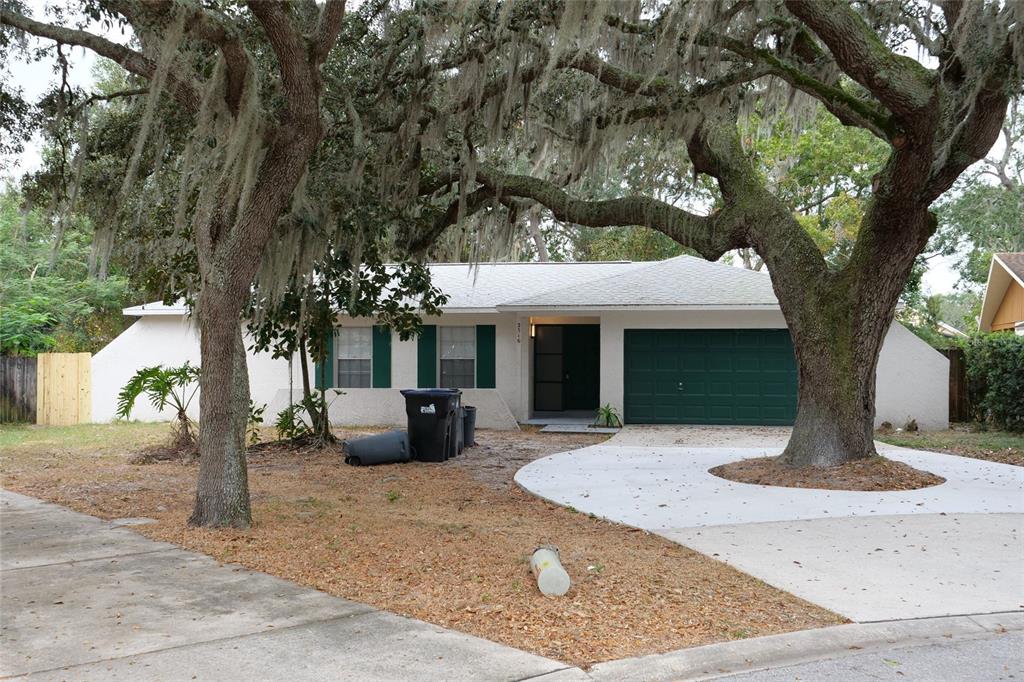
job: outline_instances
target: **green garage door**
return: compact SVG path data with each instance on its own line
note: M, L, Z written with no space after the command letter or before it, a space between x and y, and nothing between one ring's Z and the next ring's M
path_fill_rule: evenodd
M626 423L675 424L791 424L795 418L797 398L797 373L789 332L784 329L704 330L660 330L625 330L625 372L624 419Z

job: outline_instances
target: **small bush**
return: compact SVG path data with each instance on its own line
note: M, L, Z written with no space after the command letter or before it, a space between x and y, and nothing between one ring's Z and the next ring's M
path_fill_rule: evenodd
M969 399L973 416L979 423L1010 431L1024 431L1024 337L1007 332L976 335L965 344L965 357Z
M599 427L614 428L621 428L623 424L617 410L610 404L606 404L598 409L594 425Z

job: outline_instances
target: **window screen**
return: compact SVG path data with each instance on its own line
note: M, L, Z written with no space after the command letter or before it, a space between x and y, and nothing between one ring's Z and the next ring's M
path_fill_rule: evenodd
M372 329L368 327L341 328L337 332L335 346L337 350L337 386L343 388L369 388L372 384Z
M475 348L476 344L475 327L461 327L439 326L440 377L440 386L444 388L475 388Z

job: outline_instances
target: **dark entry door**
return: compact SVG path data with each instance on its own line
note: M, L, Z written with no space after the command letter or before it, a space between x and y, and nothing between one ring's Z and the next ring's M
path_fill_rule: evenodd
M599 386L600 358L599 354L600 334L600 325L566 325L564 329L564 363L565 367L564 410L588 410L597 408L599 399Z
M538 412L597 409L599 397L600 325L537 325L535 329L534 350L534 410Z

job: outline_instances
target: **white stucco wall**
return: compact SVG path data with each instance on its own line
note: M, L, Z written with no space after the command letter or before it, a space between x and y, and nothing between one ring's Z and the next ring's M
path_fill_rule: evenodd
M883 346L877 372L876 425L886 420L899 427L913 417L922 429L940 429L948 427L948 359L900 325L894 323ZM114 417L117 393L137 369L154 364L179 365L187 360L199 365L198 335L184 317L143 317L93 357L93 419L101 423ZM530 316L511 313L491 314L451 314L429 319L424 323L442 325L496 324L496 389L464 389L464 402L477 407L480 428L516 428L516 422L530 418L532 410L532 341L529 336ZM600 403L623 409L623 342L625 329L683 328L781 328L786 325L779 311L742 311L665 311L651 312L609 311L598 316L563 318L560 322L582 321L601 324L601 349ZM417 385L417 340L403 341L392 335L391 389L347 389L333 400L330 410L332 422L353 425L404 425L404 402L398 390ZM272 360L269 354L248 354L251 396L257 404L267 403L265 418L268 425L289 401L288 360ZM173 415L166 409L162 415L141 400L131 416L141 420L170 419ZM295 364L292 388L296 397L301 386L299 367ZM368 326L371 321L342 319L343 325ZM192 407L193 417L198 415L198 396Z
M112 421L117 409L117 396L121 389L138 370L152 365L179 366L187 361L200 366L200 351L198 333L187 317L175 316L146 316L139 319L92 358L92 420L98 423ZM250 351L247 355L251 398L258 404L268 404L265 420L271 422L283 405L271 407L279 391L288 387L288 363L286 359L272 359L270 353L254 353ZM131 415L131 419L143 421L160 421L172 419L174 415L171 409L157 411L143 396L136 403ZM197 419L199 411L198 391L190 406L189 415ZM302 386L297 362L294 367L295 386ZM247 347L252 344L246 336L245 341Z
M876 426L886 421L900 428L911 418L915 419L922 430L941 430L949 427L949 362L947 358L898 322L894 322L887 335L880 356L876 376Z
M178 316L147 316L139 319L92 358L93 422L106 422L114 419L117 407L117 394L138 369L154 365L177 366L189 361L198 366L201 362L197 329L186 318ZM443 319L428 319L424 323L455 325L496 324L496 389L467 389L463 391L463 402L478 407L477 422L481 428L518 429L517 420L526 418L513 413L512 404L524 415L520 374L522 356L515 338L515 315L448 315ZM417 339L402 342L395 333L392 337L391 389L344 389L343 395L329 395L331 422L352 425L382 425L405 426L404 400L398 389L417 387ZM272 424L278 413L289 404L288 363L286 359L273 359L269 353L252 353L247 354L251 398L258 404L266 404L265 424ZM159 412L144 399L139 399L131 415L132 420L161 421L172 419L174 415L170 408ZM300 368L296 362L293 368L292 387L294 401L301 396ZM342 324L354 326L372 326L372 321L343 319ZM193 419L199 416L199 397L197 392L189 411Z

